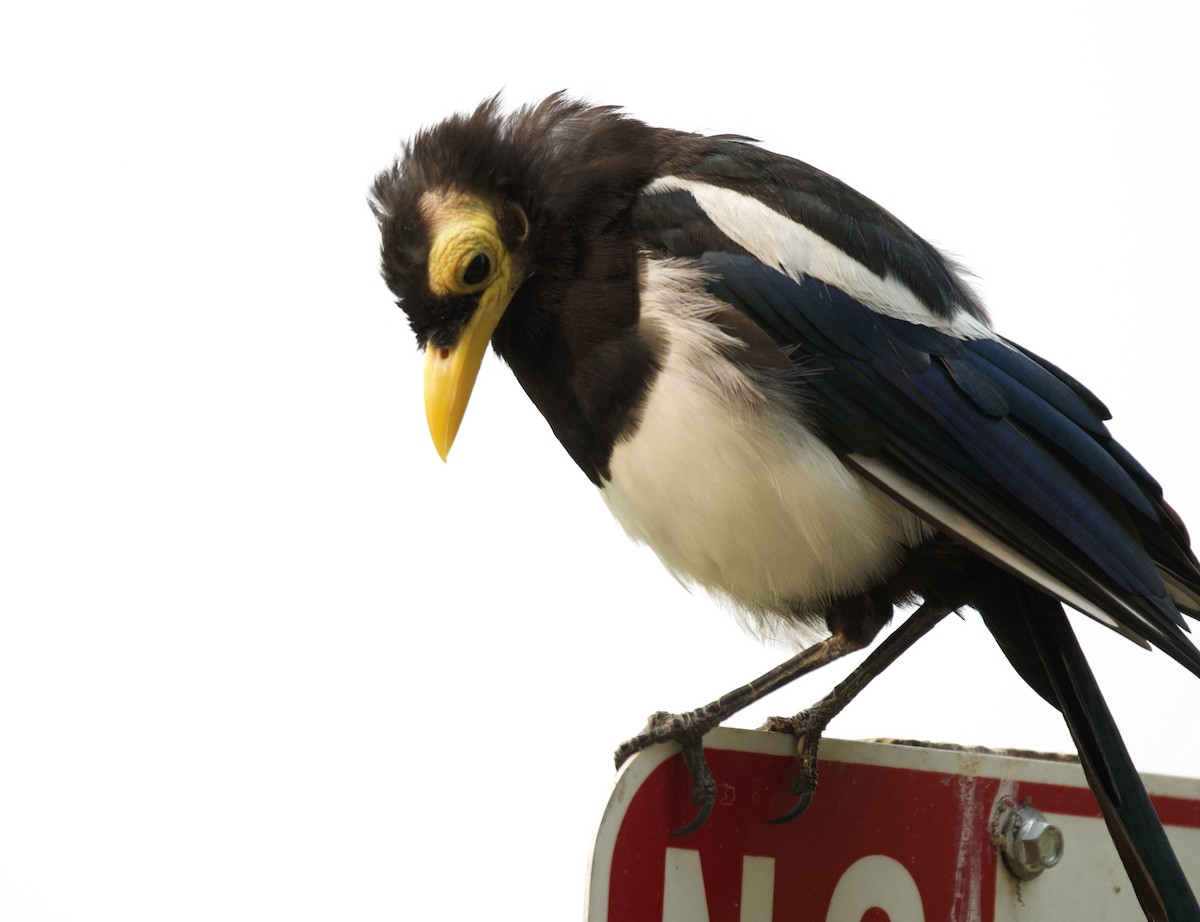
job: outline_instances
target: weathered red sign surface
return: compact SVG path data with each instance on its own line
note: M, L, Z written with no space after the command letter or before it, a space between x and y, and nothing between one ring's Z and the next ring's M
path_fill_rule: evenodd
M1139 920L1143 918L1081 770L1076 764L923 747L828 740L822 742L819 789L807 812L790 824L769 823L792 805L787 789L794 768L792 739L781 734L721 729L706 737L706 752L721 792L712 816L700 830L684 838L671 835L695 816L689 798L691 783L676 747L656 747L630 760L620 774L600 827L592 861L587 908L589 922L924 922L1002 922ZM1003 805L1029 803L1063 832L1062 858L1034 880L1018 881L1006 868L993 841L994 818ZM1200 888L1200 780L1147 776L1147 787L1192 885Z

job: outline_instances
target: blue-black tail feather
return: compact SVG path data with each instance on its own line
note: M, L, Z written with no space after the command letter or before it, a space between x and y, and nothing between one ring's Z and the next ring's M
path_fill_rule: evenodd
M1177 922L1200 919L1200 906L1181 868L1060 602L998 570L994 570L975 584L974 604L1012 665L1031 687L1062 712L1080 755L1081 763L1147 919Z

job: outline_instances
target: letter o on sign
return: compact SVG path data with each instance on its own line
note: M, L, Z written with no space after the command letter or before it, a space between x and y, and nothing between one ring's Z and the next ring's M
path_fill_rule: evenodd
M917 885L904 866L894 859L883 855L871 855L858 860L843 873L835 889L825 922L862 922L864 915L874 907L886 912L890 922L925 922L923 906Z

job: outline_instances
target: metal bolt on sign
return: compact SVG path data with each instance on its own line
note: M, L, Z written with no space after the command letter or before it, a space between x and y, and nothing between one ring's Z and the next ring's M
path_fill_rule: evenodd
M1018 879L1031 880L1042 874L1046 869L1055 867L1061 861L1064 849L1064 840L1061 830L1047 821L1046 817L1027 802L1019 806L1006 798L997 804L992 823L992 840L999 848L1006 867Z

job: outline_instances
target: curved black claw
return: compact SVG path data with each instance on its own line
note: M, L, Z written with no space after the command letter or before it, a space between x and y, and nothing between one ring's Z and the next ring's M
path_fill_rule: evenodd
M699 830L706 823L712 812L713 806L712 802L701 806L695 818L685 826L677 830L672 831L670 835L674 837L680 837L689 835Z
M683 743L682 757L693 782L690 799L698 808L697 815L686 826L672 832L671 836L686 836L700 829L711 815L716 798L717 789L715 781L707 762L700 739L696 738Z
M790 785L790 791L797 798L795 804L785 813L768 821L773 824L784 824L800 816L809 806L815 794L818 780L818 763L817 754L821 736L829 719L816 709L802 712L791 718L770 717L761 729L770 731L791 733L797 740L797 772Z
M803 794L799 795L794 805L785 813L768 821L771 824L785 824L799 817L809 806L813 797L814 791L810 791Z
M642 732L621 744L613 754L617 769L631 756L658 743L673 741L681 744L683 759L693 782L690 801L698 807L697 817L680 829L672 832L673 837L687 835L701 828L711 814L716 799L717 787L704 755L702 744L703 737L718 721L705 708L683 714L676 714L660 711L650 716Z

